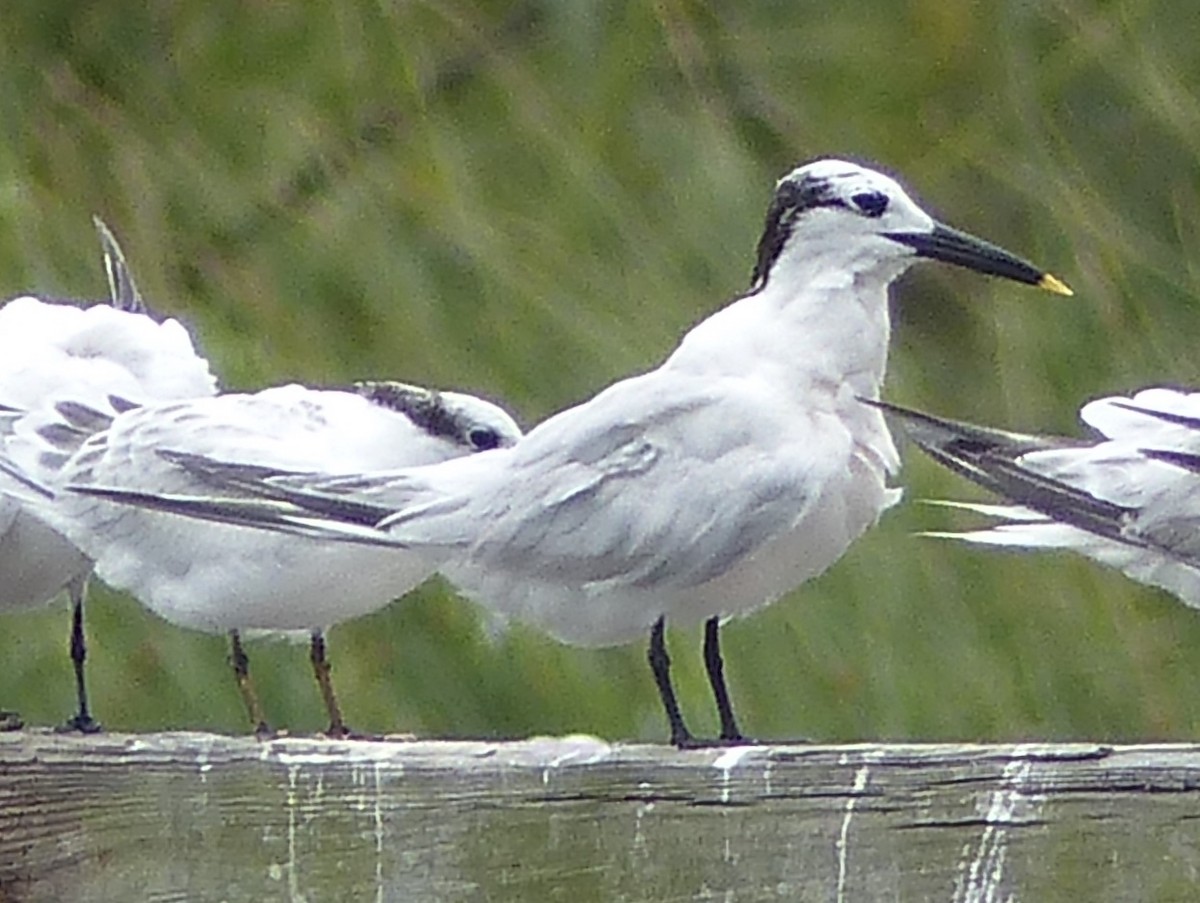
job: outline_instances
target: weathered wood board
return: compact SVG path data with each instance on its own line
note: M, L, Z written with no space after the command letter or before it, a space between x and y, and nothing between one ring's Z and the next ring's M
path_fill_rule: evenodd
M0 902L110 900L264 901L393 900L739 900L1152 901L1200 899L1200 747L1188 745L1109 747L1093 745L941 745L769 746L680 752L660 746L612 745L585 736L500 743L429 741L340 742L293 739L268 742L201 734L66 736L19 731L0 735Z

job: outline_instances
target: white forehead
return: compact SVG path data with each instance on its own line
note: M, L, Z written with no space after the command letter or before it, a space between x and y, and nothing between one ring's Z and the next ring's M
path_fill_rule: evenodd
M846 192L854 192L866 190L882 191L893 197L908 197L900 184L890 177L880 172L852 162L827 158L801 165L784 176L779 183L827 182Z

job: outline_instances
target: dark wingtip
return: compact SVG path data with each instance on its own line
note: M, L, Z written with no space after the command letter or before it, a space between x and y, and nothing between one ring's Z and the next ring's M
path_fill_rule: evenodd
M973 438L978 439L989 437L992 433L986 428L941 418L934 415L880 400L859 397L860 401L881 410L890 417L900 422L906 434L915 442L924 448L941 446L956 440Z
M1200 473L1200 455L1180 451L1153 449L1138 449L1142 454L1151 459L1160 461L1194 472Z
M98 215L93 215L93 223L99 235L102 251L104 267L110 290L110 303L115 309L131 313L144 314L148 313L148 309L132 275L122 250L111 230Z

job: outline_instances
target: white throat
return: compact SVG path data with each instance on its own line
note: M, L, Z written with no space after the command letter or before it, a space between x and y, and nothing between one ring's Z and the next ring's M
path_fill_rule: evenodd
M811 393L814 389L877 398L885 375L890 334L887 285L909 265L911 258L872 262L870 267L847 265L844 249L841 254L786 255L777 261L765 286L754 294L740 298L687 333L667 365L710 373L746 374L747 370L762 370L780 392Z

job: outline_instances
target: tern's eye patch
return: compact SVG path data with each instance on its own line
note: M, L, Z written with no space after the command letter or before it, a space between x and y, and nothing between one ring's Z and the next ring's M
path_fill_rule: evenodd
M889 203L888 197L880 192L863 192L853 196L852 201L862 213L869 217L878 218L886 211Z

